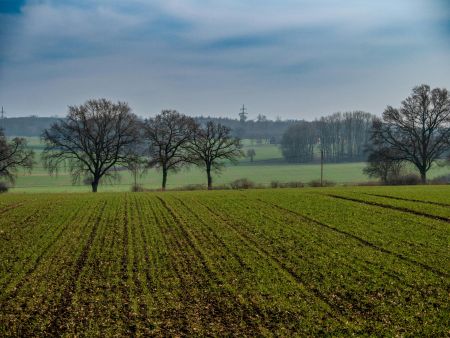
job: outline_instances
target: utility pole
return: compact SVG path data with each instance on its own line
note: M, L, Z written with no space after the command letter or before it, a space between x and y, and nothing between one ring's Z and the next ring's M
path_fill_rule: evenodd
M320 186L323 187L323 171L324 157L324 153L323 148L320 137L318 138L318 142L320 149L320 158L321 164L320 182Z
M323 167L324 157L324 153L322 147L321 148L320 152L321 150L321 177L320 182L322 188L323 186Z

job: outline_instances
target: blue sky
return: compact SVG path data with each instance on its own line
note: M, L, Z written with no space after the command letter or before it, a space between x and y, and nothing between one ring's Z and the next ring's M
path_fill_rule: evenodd
M414 86L423 83L450 89L450 0L283 0L202 0L96 0L22 1L0 0L0 101L8 116L39 115L65 115L68 105L80 104L89 98L104 97L128 102L137 114L144 116L152 115L164 108L172 108L191 115L235 116L244 102L252 119L260 113L272 117L310 119L337 111L360 110L381 114L386 105L398 105Z

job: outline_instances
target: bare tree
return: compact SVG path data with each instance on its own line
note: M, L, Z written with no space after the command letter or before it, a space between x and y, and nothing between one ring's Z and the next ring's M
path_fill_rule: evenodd
M387 184L392 181L394 181L400 177L404 166L404 161L398 160L396 154L392 154L392 150L388 148L378 148L378 149L371 151L368 157L367 166L363 170L364 173L370 177L380 179L382 183Z
M126 168L129 170L132 175L133 181L132 191L138 191L140 187L140 185L138 185L138 178L144 176L148 169L147 161L143 157L141 152L137 152L134 156L130 156L130 158L127 164L126 163Z
M14 182L18 172L19 168L23 168L29 170L31 170L33 166L34 153L31 149L27 148L27 141L23 138L14 138L9 143L2 129L0 129L0 178L5 178L12 183Z
M75 182L84 177L92 177L92 191L96 193L100 180L104 177L117 177L117 166L126 166L134 156L135 145L139 143L138 122L137 117L133 114L127 103L121 102L114 103L105 99L90 100L79 106L70 106L68 114L66 118L55 123L43 133L42 137L46 144L42 157L50 173L57 173L61 166L67 166Z
M253 162L254 158L255 155L256 157L256 153L254 149L252 148L250 149L248 149L246 155L248 157L249 157L251 162Z
M440 158L448 147L448 143L450 135L450 101L447 90L438 88L431 90L428 85L422 85L414 88L411 96L402 101L401 107L398 109L388 106L383 114L383 120L378 120L374 122L372 138L378 142L387 144L390 149L392 154L395 154L395 159L409 162L415 165L420 173L422 183L426 183L426 174L436 160Z
M163 110L160 114L153 118L146 120L144 124L144 137L149 143L149 155L150 157L149 166L162 170L162 191L166 189L168 171L176 171L189 162L188 159L187 147L188 143L192 141L196 127L195 121L190 117L181 114L174 110Z
M224 166L227 161L230 162L235 163L239 157L244 156L242 149L241 151L242 146L239 139L231 137L230 132L232 131L228 127L209 121L204 128L198 128L192 141L188 146L191 161L205 168L207 176L208 190L212 190L212 178L211 173L212 171L219 172Z
M317 155L317 150L315 146L318 138L320 138L324 157L327 162L358 161L364 160L366 156L364 148L369 138L373 120L375 116L366 112L358 111L353 112L335 113L331 115L322 117L312 122L300 121L286 129L281 141L281 149L286 160L290 162L310 162L314 160Z

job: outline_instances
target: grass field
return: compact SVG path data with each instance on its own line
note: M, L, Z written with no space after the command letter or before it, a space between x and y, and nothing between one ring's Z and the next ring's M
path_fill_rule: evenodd
M67 194L5 194L0 197L0 336L42 336L65 335L69 336L192 335L213 335L281 336L304 335L449 336L450 318L449 298L450 286L450 188L446 186L418 186L414 187L390 187L290 189L196 192Z
M213 175L213 185L224 185L241 178L248 178L258 184L269 185L273 181L287 182L298 181L305 183L320 178L320 164L291 164L284 162L278 145L266 144L251 144L249 140L244 140L244 153L251 147L257 152L252 164L248 158L241 158L237 166L227 166L220 175ZM43 146L38 138L28 138L29 146L33 148L36 153L37 162L31 174L21 172L12 191L17 192L85 192L90 191L90 186L77 184L73 186L71 178L63 169L57 176L50 176L40 162L40 156ZM364 175L362 171L366 164L362 162L356 163L326 163L324 170L325 179L339 183L354 183L368 181L368 177ZM206 184L206 177L203 171L194 166L187 170L169 174L168 185L169 189L179 188L189 184ZM127 172L122 172L120 181L110 182L103 182L99 189L101 191L129 191L133 181L131 175ZM151 169L146 175L139 179L139 183L148 189L158 189L161 184L161 173ZM435 166L430 172L429 178L449 173L449 167L443 167Z

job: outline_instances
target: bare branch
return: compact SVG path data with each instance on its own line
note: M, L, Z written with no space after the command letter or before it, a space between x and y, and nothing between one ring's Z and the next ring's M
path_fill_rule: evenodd
M66 119L55 123L43 133L42 137L46 144L42 157L50 173L56 173L64 165L70 172L74 182L83 177L92 177L92 188L95 193L102 177L117 177L117 166L126 166L130 158L134 158L136 146L140 141L137 118L126 103L122 102L113 103L105 99L91 100L79 106L70 106Z
M177 170L189 163L186 146L192 139L196 129L196 122L191 118L181 114L174 110L163 110L160 114L153 118L146 120L144 124L144 137L149 143L148 154L150 158L148 163L149 167L154 167L162 170L163 176L162 189L165 190L168 172Z
M237 158L244 156L242 149L241 151L242 146L239 139L230 137L231 130L228 127L209 121L204 128L197 128L192 141L187 146L190 155L189 160L190 162L205 168L207 174L208 184L208 189L212 189L212 182L211 171L220 172L226 161L236 164Z
M21 167L29 171L32 169L34 162L34 154L33 150L27 148L27 141L23 138L15 138L9 142L6 138L2 129L0 129L0 178L5 178L12 183L14 183L18 172Z
M425 84L414 88L411 96L402 101L401 107L397 109L388 106L383 114L383 121L376 121L373 126L371 139L377 151L384 148L389 149L386 155L390 158L413 163L419 171L423 182L426 182L426 174L434 162L441 157L449 145L450 135L450 101L447 90L437 88L432 90Z

